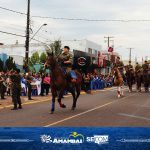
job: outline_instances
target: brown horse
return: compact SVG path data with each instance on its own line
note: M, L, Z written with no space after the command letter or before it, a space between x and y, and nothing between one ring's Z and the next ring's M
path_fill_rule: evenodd
M116 77L114 79L114 83L117 87L118 85L117 95L119 99L122 95L123 97L123 92L122 88L123 84L124 83L123 78L118 68L116 67L115 66L112 70L112 74Z
M51 113L54 113L55 109L55 98L58 97L58 102L61 108L66 108L66 105L62 104L61 100L65 92L65 91L69 91L72 94L73 98L72 110L74 110L76 107L77 99L79 98L81 89L82 77L80 73L76 71L75 70L77 77L77 81L74 83L71 82L71 78L67 75L66 74L60 66L56 59L53 55L53 52L52 54L48 54L47 61L46 59L45 67L50 69L51 73L51 84L52 100L52 104Z

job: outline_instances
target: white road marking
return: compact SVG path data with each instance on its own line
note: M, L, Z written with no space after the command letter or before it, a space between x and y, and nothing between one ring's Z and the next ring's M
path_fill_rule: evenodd
M109 105L117 102L122 100L133 96L137 94L132 94L132 95L125 97L124 97L120 99L115 100L111 102L107 103L103 105L101 105L97 107L90 109L81 113L71 116L61 120L55 122L47 125L43 127L48 127L53 126L60 123L70 120L77 117L88 113L101 108L105 107Z
M121 113L118 114L122 116L129 117L143 120L150 121L150 118L145 118L147 117L133 115Z

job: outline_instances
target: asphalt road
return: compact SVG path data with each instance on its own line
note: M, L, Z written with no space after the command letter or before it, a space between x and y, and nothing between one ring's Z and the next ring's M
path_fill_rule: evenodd
M34 127L38 126L42 127L57 126L62 127L66 126L66 127L70 126L77 127L84 126L88 126L115 127L127 126L132 127L142 127L140 126L149 127L150 125L150 93L135 93L137 92L129 93L125 88L125 97L118 99L116 96L116 88L108 89L97 92L91 95L87 94L82 94L78 100L77 107L78 108L74 111L71 110L72 102L72 98L70 97L63 99L63 101L68 107L64 109L59 107L56 100L56 110L54 114L50 114L51 102L50 100L42 102L35 103L27 105L23 105L23 109L21 110L13 111L9 108L0 109L0 126L3 127Z

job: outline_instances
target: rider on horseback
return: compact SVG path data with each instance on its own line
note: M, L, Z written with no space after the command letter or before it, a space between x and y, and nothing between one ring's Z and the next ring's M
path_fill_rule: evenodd
M150 73L149 75L150 70L149 65L147 61L144 62L146 63L142 65L143 71L143 79L145 90L145 92L149 92L150 76Z
M75 83L73 82L76 82L77 78L77 77L76 73L72 70L73 58L72 54L68 51L71 49L67 46L64 46L64 50L63 51L60 55L58 59L61 63L61 66L63 69L67 74L67 75L71 76L71 82Z
M141 92L142 78L142 67L137 61L135 68L135 76L137 88L137 92Z
M122 76L124 81L126 81L124 73L124 65L122 61L121 62L119 55L116 60L115 67L117 67L120 72Z
M136 73L141 72L142 67L137 61L135 68L135 73L138 74Z

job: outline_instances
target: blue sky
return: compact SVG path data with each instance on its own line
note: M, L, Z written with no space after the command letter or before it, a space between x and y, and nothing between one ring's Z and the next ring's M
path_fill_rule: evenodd
M54 40L59 38L63 40L82 39L86 39L91 40L98 43L102 45L104 50L106 49L106 44L104 41L104 36L114 36L114 40L116 51L122 54L124 59L127 59L129 54L128 50L126 48L130 47L134 47L133 54L133 60L136 55L139 61L144 57L150 54L150 22L94 22L72 21L57 20L47 19L31 18L31 26L34 33L43 23L49 24L41 30L38 34L36 38L44 42L48 40ZM148 0L98 0L48 0L31 0L31 16L35 15L57 17L79 18L100 19L124 19L128 20L133 19L150 19L150 1ZM0 9L0 31L6 31L25 35L26 16L20 15L5 11ZM0 6L12 9L23 12L26 12L27 0L0 0ZM15 43L16 40L19 40L19 43L23 43L25 38L14 37L3 34L0 34L0 41L6 44Z

